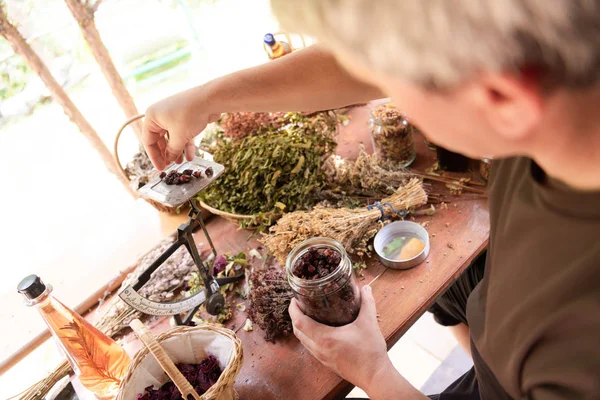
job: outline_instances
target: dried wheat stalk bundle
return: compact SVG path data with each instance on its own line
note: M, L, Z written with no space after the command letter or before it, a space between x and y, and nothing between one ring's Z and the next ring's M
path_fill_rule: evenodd
M406 184L415 174L405 168L399 163L380 159L374 154L368 154L365 150L363 145L361 145L359 155L355 161L345 160L338 156L331 156L325 162L323 167L328 183L328 191L335 193L343 193L349 196L363 196L378 197L392 194L400 187Z
M269 234L263 234L261 241L278 260L281 265L285 265L285 261L288 254L295 246L307 239L314 237L328 237L336 240L342 244L348 252L362 256L368 252L367 243L386 222L382 218L382 212L377 208L370 209L364 208L355 209L343 208L329 208L318 206L310 211L298 211L286 214L271 228ZM406 210L427 203L427 197L421 181L415 178L402 187L401 187L391 196L382 200L381 203L389 203L396 211ZM392 217L397 216L388 205L383 208L386 217Z

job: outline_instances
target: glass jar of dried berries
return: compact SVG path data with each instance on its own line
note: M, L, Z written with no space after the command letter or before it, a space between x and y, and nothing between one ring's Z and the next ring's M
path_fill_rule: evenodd
M413 136L416 129L399 110L390 104L384 104L375 108L371 113L369 123L374 151L379 158L383 160L396 162L406 167L410 166L416 158L416 148Z
M361 301L360 292L353 273L351 260L342 245L333 239L319 237L306 240L293 249L287 257L286 266L287 279L303 312L318 322L332 326L342 326L355 320L359 313Z

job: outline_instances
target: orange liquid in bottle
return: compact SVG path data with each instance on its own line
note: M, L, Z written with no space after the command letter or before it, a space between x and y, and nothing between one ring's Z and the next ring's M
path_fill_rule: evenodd
M127 372L131 359L120 345L89 323L82 317L50 295L51 287L46 287L38 277L32 276L29 281L24 280L26 288L19 291L28 297L28 305L35 305L59 345L64 352L73 369L83 385L100 399L114 399L118 392L119 384ZM32 291L37 297L31 296ZM34 282L33 277L38 278Z
M130 358L121 346L89 323L79 315L70 310L56 299L49 297L49 301L40 304L39 310L54 336L60 343L75 372L81 381L82 385L102 399L110 399L116 396L121 379L125 376L130 362Z

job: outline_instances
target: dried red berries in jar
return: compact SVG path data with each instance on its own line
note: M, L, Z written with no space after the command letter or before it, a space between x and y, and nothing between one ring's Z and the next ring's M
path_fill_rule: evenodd
M300 307L304 313L319 322L332 326L342 326L355 320L360 309L360 291L352 272L352 263L342 245L333 239L325 238L313 238L301 243L289 254L286 264L286 269L288 280Z

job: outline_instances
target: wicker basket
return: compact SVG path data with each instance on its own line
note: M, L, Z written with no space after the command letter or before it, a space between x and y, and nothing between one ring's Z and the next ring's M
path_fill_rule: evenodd
M212 214L217 215L233 223L238 224L241 222L248 221L247 225L244 225L244 229L251 230L255 230L263 226L261 223L261 218L257 215L245 215L235 214L219 210L208 205L200 200L199 204L201 208L208 212ZM263 216L263 218L271 218L271 222L275 222L284 215L280 214L275 215L271 214L270 216L268 215Z
M245 215L235 214L219 210L208 205L202 201L198 202L202 208L215 215L217 215L234 223L238 223L242 221L249 221L256 217L249 215Z
M207 324L199 327L177 327L158 335L156 339L175 363L197 363L208 354L214 355L218 360L223 371L218 381L200 398L206 400L229 400L238 398L233 386L235 379L241 368L243 361L243 350L241 342L233 331L211 324ZM151 385L159 386L167 382L168 378L148 349L144 347L136 353L132 360L126 376L122 381L116 400L128 400L135 399L138 393L143 393L145 388Z

